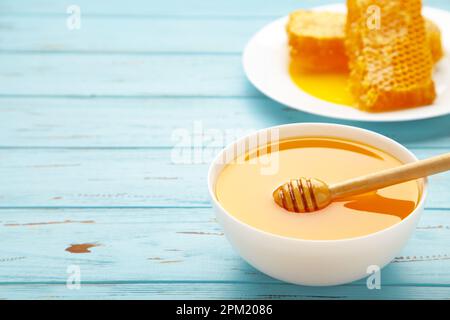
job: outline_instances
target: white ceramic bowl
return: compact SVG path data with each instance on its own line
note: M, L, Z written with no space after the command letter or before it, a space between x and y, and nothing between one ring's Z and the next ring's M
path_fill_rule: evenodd
M238 220L224 209L218 201L215 194L215 187L218 176L226 165L223 160L224 155L235 150L241 150L246 141L265 131L278 129L280 139L295 137L331 137L342 138L360 142L376 147L387 152L405 163L417 161L416 157L408 150L397 142L377 133L355 127L332 124L303 123L286 125L265 129L238 140L224 149L211 164L208 175L208 186L211 199L219 222L223 227L225 235L237 252L251 265L265 274L283 281L302 285L321 286L338 285L354 281L368 276L368 267L374 265L382 268L392 260L400 251L412 234L424 209L424 204L427 193L427 182L424 178L420 184L422 196L416 208L410 215L400 222L386 229L364 236L339 240L304 240L286 237L269 233L255 228Z

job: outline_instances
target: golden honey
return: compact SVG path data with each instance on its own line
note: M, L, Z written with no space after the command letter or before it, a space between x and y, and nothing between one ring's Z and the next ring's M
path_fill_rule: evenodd
M366 19L358 19L358 13L364 12L356 1L348 0L348 14L336 12L298 10L291 13L286 28L291 62L289 70L293 82L304 91L320 99L333 103L356 107L373 112L398 109L432 103L435 94L431 79L432 66L444 56L441 32L438 26L429 19L423 19L420 14L420 1L402 4L402 8L398 8L398 2L385 2L383 12L391 12L385 18L385 26L379 30L367 32L364 28L368 28ZM387 46L380 46L379 40L394 32L398 36L395 41L386 41ZM407 35L415 36L412 42L419 50L412 50L408 37L400 37L399 30L408 30ZM363 43L370 43L374 48L367 49L357 47ZM395 42L394 52L388 47ZM426 85L420 84L418 80L428 83ZM405 14L409 19L402 19ZM423 85L425 90L418 90ZM367 39L361 40L364 35ZM375 56L377 50L381 51Z
M376 148L359 143L335 138L311 137L283 140L268 150L269 157L263 152L252 150L227 165L218 177L215 190L217 198L225 210L239 220L260 230L287 237L312 240L334 240L362 236L382 230L396 224L410 214L415 208L420 198L420 190L416 181L408 182L378 190L378 191L334 202L327 207L314 213L292 213L278 206L272 198L272 192L280 185L291 179L304 176L317 178L330 184L377 171L401 165L402 163L394 157ZM263 171L269 165L267 159L270 159L270 165L277 170ZM266 158L262 161L257 160L262 156Z
M315 72L304 70L298 66L298 60L291 60L289 67L289 71L292 81L303 91L315 97L329 102L352 107L357 105L350 91L348 83L349 74L348 71L339 71Z
M348 71L348 56L345 48L346 34L346 23L347 17L346 13L300 10L290 13L286 29L288 39L288 43L291 59L298 61L298 67L304 71L308 71L313 73L324 72ZM427 44L431 52L433 62L436 63L444 56L441 31L439 27L431 20L425 18L425 25Z
M347 0L347 7L346 46L349 59L349 66L350 72L349 83L352 93L357 101L360 109L368 111L382 111L428 105L432 104L436 97L435 85L432 77L433 73L433 58L429 44L425 21L421 13L422 7L422 0L394 1L381 1L369 0L365 1ZM371 8L376 8L372 23L368 22L367 12Z

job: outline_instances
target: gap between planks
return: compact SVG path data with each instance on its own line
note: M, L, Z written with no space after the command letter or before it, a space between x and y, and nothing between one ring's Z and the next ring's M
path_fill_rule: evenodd
M9 55L20 54L27 55L25 54L34 55L133 55L166 56L203 56L238 56L242 54L242 51L120 51L122 50L114 51L109 50L101 51L73 50L0 50L0 55Z
M275 281L245 281L223 280L113 280L111 281L83 281L82 285L109 285L132 284L239 284L248 285L261 284L271 286L297 286L293 284L274 280ZM382 285L386 287L433 287L450 288L450 284L424 283L407 283L397 284L390 283ZM66 281L51 281L47 282L0 282L0 286L34 285L66 285ZM341 285L340 287L367 287L365 282L354 283ZM300 288L303 287L308 288L304 286L298 286Z
M170 205L159 205L137 206L76 206L0 206L0 210L13 210L34 209L38 210L43 209L53 209L57 210L62 209L121 209L119 210L126 209L213 209L212 205L206 204L204 205L191 205L193 206L185 205L178 206ZM450 207L425 207L424 210L427 211L450 211Z

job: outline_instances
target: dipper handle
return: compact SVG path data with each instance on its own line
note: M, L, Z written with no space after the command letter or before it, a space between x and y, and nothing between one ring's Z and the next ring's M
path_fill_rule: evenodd
M329 187L332 199L342 198L355 195L361 194L404 182L428 176L450 170L450 152L442 155L436 156L431 158L410 163L397 167L355 178L331 185Z

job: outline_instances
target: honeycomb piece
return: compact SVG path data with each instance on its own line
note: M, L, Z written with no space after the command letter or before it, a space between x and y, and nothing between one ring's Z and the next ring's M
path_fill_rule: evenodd
M297 61L300 69L307 71L344 71L348 70L348 60L345 47L345 23L346 19L345 15L339 13L325 12L318 12L303 10L298 10L290 15L286 28L288 36L291 57Z
M432 104L436 96L435 87L432 78L433 64L431 52L427 40L425 29L425 21L421 14L422 0L347 0L348 13L346 31L346 45L349 58L350 78L349 82L351 91L355 98L360 109L368 111L380 111L426 105Z
M441 32L439 28L435 23L428 19L425 19L426 34L427 34L428 43L430 47L433 60L435 63L439 61L444 55L444 51L443 49Z
M344 71L348 71L348 58L345 51L345 32L346 14L334 12L323 12L300 10L291 14L286 28L288 35L291 56L296 62L296 66L303 70L311 72L323 72ZM438 62L443 56L443 51L440 28L431 21L426 18L426 30L428 39L434 62Z

